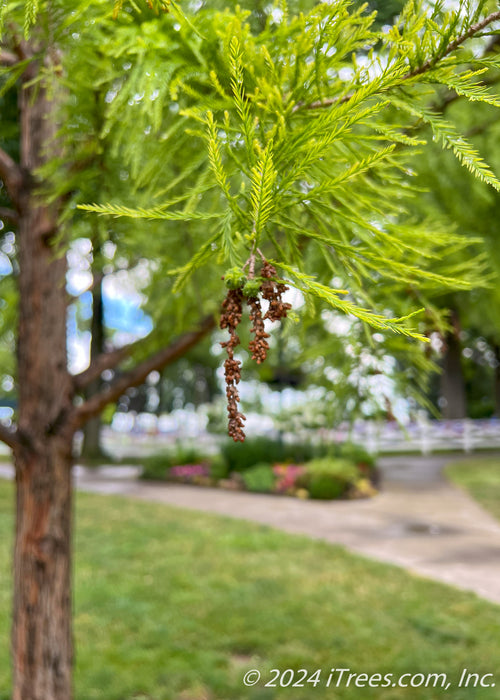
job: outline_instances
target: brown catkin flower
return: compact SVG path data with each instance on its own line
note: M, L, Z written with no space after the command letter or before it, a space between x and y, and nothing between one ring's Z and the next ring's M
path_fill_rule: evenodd
M250 318L252 325L250 332L255 334L253 339L249 344L249 349L252 354L252 359L256 360L257 364L261 364L266 359L269 346L266 339L269 338L269 334L265 332L264 325L264 321L261 309L260 300L256 297L248 297L247 302L251 309L250 314Z
M269 302L269 307L264 317L272 321L278 321L287 316L287 312L291 309L291 304L283 302L282 298L282 294L288 290L288 287L282 283L276 282L271 278L276 276L277 272L274 266L267 261L264 261L261 271L261 275L264 279L261 287L262 297Z
M239 395L236 386L241 378L241 363L234 358L234 349L241 341L235 330L241 321L243 296L241 288L229 290L222 304L223 311L221 316L220 327L229 329L230 339L220 344L226 349L228 356L224 363L226 384L227 407L229 420L228 425L228 434L235 441L244 441L245 437L243 429L245 416L238 411Z
M262 285L254 276L254 264L255 260L254 256L250 259L249 278L243 292L243 285L229 290L222 304L220 327L229 331L229 340L220 344L227 352L227 358L224 363L225 373L228 419L228 434L235 441L244 441L245 435L243 431L245 416L238 411L239 395L237 386L241 378L241 362L234 358L235 347L241 342L236 330L241 321L243 301L245 297L250 308L251 332L254 336L249 345L252 359L261 364L266 359L269 346L267 340L270 336L265 331L264 320L277 321L286 317L291 304L283 302L282 295L289 289L285 284L275 281L277 274L276 268L263 258L261 271ZM263 317L259 295L270 303L266 313ZM245 276L236 269L236 285ZM235 282L234 273L230 282Z

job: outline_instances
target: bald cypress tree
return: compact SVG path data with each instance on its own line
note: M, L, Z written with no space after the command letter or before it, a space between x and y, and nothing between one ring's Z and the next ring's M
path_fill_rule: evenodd
M435 139L481 180L500 189L496 176L459 131L429 104L437 86L444 85L465 98L498 106L498 95L483 83L484 72L497 68L496 59L477 52L500 17L500 11L488 15L486 2L465 3L453 12L412 0L392 28L378 31L373 16L343 0L317 4L308 14L293 14L284 1L269 9L264 22L249 25L246 12L201 10L187 17L173 1L165 15L159 2L141 20L123 2L109 3L40 2L4 3L4 27L0 55L4 93L14 89L19 97L18 146L6 141L0 150L0 175L7 197L1 216L15 227L18 304L17 358L18 410L16 427L0 427L0 438L12 448L16 469L17 509L14 561L13 700L67 700L72 697L71 582L71 449L74 432L123 392L180 355L214 326L214 312L193 330L186 327L208 300L196 291L200 275L227 300L223 315L234 340L245 298L252 309L256 359L263 359L262 319L258 310L261 298L268 300L271 320L290 312L282 298L285 284L297 287L311 305L325 304L381 330L419 339L425 338L409 319L416 307L396 318L391 314L404 285L421 290L443 286L468 288L479 271L472 263L466 270L446 260L446 250L459 241L440 226L405 219L407 197L414 196L409 158L412 149L425 147L417 127L428 123ZM119 240L127 256L142 252L157 264L152 267L153 296L159 300L156 319L183 331L176 340L144 356L108 388L83 401L80 392L105 369L115 367L137 348L124 347L96 356L87 370L75 377L67 369L66 251L76 220L75 203L101 199L88 209L105 215L156 222L153 236L141 227ZM108 169L113 159L136 184L128 202ZM103 124L97 130L92 120L95 92L89 82L101 84ZM235 384L230 392L234 437L241 438ZM238 361L229 357L225 372L229 384L237 379ZM387 292L382 308L374 305L373 287ZM89 180L106 190L101 198L92 194Z

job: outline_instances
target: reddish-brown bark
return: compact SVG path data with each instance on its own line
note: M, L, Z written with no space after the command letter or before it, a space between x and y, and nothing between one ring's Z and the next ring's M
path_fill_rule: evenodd
M15 450L17 498L16 534L14 554L14 593L12 637L13 688L12 700L70 700L72 695L71 574L71 462L70 445L65 438L59 436L47 439L43 451L27 447Z
M13 186L19 217L17 235L19 274L18 381L18 441L13 450L16 470L17 504L14 556L14 603L12 632L13 700L71 700L72 643L71 638L71 509L72 381L67 369L66 342L65 253L56 237L59 209L57 202L48 207L42 199L35 174L50 151L57 149L55 103L48 100L43 84L28 85L38 67L33 63L25 73L19 99L21 126L21 163L22 183L16 180L5 183L11 195Z

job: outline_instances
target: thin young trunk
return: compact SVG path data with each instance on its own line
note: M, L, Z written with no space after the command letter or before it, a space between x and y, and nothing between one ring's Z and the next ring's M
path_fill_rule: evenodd
M101 442L102 424L102 419L100 414L94 418L90 419L83 429L83 440L81 452L81 457L85 464L85 460L95 460L104 458L105 454L102 448ZM94 387L90 387L90 392L86 395L89 397L95 394L100 389L100 385L95 385ZM92 461L88 461L88 465L92 465Z
M441 395L445 400L442 410L443 417L446 419L461 419L467 416L465 382L463 371L461 355L461 345L459 337L460 330L458 317L455 311L452 316L453 328L447 334L445 340L445 350L442 362L441 387Z
M25 75L19 101L21 120L21 165L26 176L20 196L20 215L17 239L19 267L19 327L17 348L19 391L18 435L20 439L14 450L16 471L17 507L14 553L14 589L12 634L13 700L70 700L72 696L71 678L72 658L71 623L71 463L73 396L71 379L67 370L66 341L66 296L65 292L66 258L56 242L59 208L57 203L47 206L41 199L33 174L43 164L49 147L54 151L55 104L48 100L43 83L27 84L36 74L37 67L33 63Z

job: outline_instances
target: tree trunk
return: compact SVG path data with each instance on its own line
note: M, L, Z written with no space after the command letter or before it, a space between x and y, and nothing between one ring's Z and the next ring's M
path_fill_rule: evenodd
M65 282L66 260L40 236L39 222L46 220L49 212L32 204L30 213L22 218L19 231L20 289L20 308L18 354L19 398L18 426L21 444L14 449L17 492L17 511L14 556L14 603L12 636L13 680L13 700L70 700L72 659L70 570L71 564L71 455L73 432L71 418L73 409L71 381L66 368L66 313L65 294L60 291Z
M20 198L20 215L17 239L19 267L19 296L18 369L19 403L18 426L19 444L14 447L17 494L17 509L14 554L14 602L12 636L13 700L70 700L72 695L71 680L72 654L71 625L71 485L73 390L67 367L66 334L66 296L65 289L66 261L57 228L60 207L57 202L49 206L42 202L34 176L50 149L53 156L57 147L54 136L57 125L54 102L47 98L43 82L27 84L36 74L38 67L33 63L24 75L19 104L21 119L21 165L25 176Z
M12 637L13 681L13 700L70 700L72 691L71 574L71 458L64 440L53 438L47 444L43 454L34 453L28 447L16 453L17 512L14 557L14 604Z
M459 327L457 314L453 313L452 317L453 327L451 331L447 333L445 340L445 351L442 363L441 386L441 396L445 401L441 411L444 419L461 419L466 417L466 401L465 382L463 372L461 356L461 346L459 336Z

